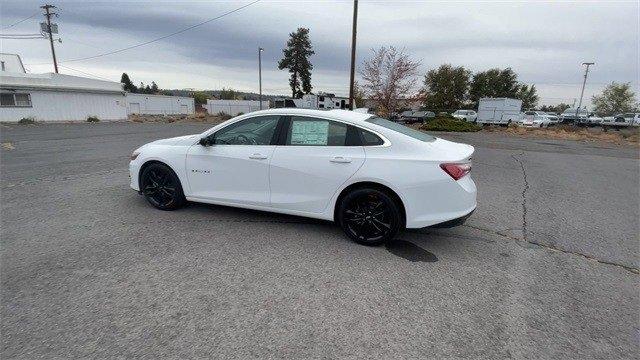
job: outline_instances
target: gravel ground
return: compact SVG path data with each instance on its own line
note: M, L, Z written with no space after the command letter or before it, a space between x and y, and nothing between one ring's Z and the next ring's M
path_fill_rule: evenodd
M479 208L463 227L407 231L388 247L364 247L351 242L331 223L275 214L196 204L174 212L156 211L128 187L127 163L130 150L153 139L199 132L211 125L183 123L103 123L95 124L0 125L1 233L0 267L2 359L139 357L292 358L639 358L639 158L637 148L557 140L522 139L498 133L446 134L437 135L476 146L473 175L479 190Z

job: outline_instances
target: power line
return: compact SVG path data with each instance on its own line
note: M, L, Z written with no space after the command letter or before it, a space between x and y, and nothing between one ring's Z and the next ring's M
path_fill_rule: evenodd
M172 33L141 43L123 48L115 50L92 56L67 60L63 61L66 63L70 62L74 62L92 59L114 54L122 52L143 46L177 35L198 27L239 11L261 1L262 0L255 0L255 1L237 8L233 10L229 11L218 16L196 24Z
M79 70L65 65L59 64L59 66L70 70L75 71L79 73L93 77L101 80L110 81L112 82L113 80L102 77L97 75Z
M40 14L40 12L36 12L28 17L18 21L8 26L2 28L4 29L8 29L23 22L32 18Z

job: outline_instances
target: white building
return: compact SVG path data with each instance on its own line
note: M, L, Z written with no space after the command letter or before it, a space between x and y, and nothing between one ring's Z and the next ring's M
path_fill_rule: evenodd
M132 93L126 93L127 113L130 114L146 114L161 115L184 114L194 114L195 110L194 98L189 97L169 96Z
M207 112L214 115L222 112L232 116L235 116L241 113L247 113L260 110L260 101L254 100L214 100L208 99L206 106ZM269 109L269 101L262 101L262 109Z
M23 118L32 118L38 121L84 121L90 116L94 116L102 120L123 120L127 118L127 110L125 96L121 83L53 73L37 74L30 74L26 73L19 56L14 54L0 54L0 121L9 122L16 122Z

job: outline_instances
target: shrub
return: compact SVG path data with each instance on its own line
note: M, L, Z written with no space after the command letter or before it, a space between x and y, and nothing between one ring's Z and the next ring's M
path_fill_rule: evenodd
M436 118L424 124L419 127L423 130L430 131L437 131L460 132L474 132L478 131L483 128L473 123L455 119L443 118Z
M90 116L85 120L88 122L98 122L100 121L98 117L96 116Z
M221 111L215 115L219 117L224 121L225 120L231 119L232 117L232 116L224 112Z
M235 116L239 116L244 115L244 112L240 112Z
M17 122L20 124L33 124L35 123L35 119L32 117L26 117L21 119Z

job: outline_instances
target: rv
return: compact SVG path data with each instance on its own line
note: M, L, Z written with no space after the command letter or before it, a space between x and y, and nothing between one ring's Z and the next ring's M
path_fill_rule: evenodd
M522 105L522 101L517 99L503 98L481 98L479 102L477 118L477 123L496 124L502 124L507 125L511 123L519 123L522 119L521 109Z
M305 94L301 99L285 98L278 98L274 100L274 108L294 108L317 109L321 110L324 109L349 109L349 99L344 97L338 97L333 94L323 93L316 94Z

